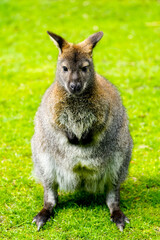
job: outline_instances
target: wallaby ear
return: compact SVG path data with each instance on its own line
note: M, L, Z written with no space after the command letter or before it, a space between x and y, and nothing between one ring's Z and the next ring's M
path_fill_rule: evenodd
M86 52L91 53L92 53L92 51L93 49L103 36L103 32L101 31L99 32L98 32L94 34L93 34L87 38L87 39L80 43L80 45L84 48Z
M89 36L87 40L90 42L92 49L93 49L103 36L103 32L101 31L99 32L98 32L94 34L93 34L90 36Z
M49 34L49 35L51 39L58 48L61 55L62 51L63 53L63 48L67 48L69 45L69 43L64 39L58 35L55 34L49 31L46 32Z

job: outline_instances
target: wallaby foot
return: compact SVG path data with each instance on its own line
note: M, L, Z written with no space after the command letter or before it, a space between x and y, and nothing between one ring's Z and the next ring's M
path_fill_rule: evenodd
M120 231L124 231L123 230L125 226L125 222L128 223L129 223L129 219L125 216L121 210L116 210L112 212L111 217L111 221L115 223L116 223L116 225L119 229Z
M125 223L129 223L129 220L120 209L119 205L120 199L120 193L119 186L112 186L109 191L108 190L106 202L109 208L111 215L111 221L115 223L116 223L116 225L120 231L124 231L123 230L125 226Z
M50 184L46 186L44 186L44 206L42 210L35 216L32 222L35 222L37 226L38 232L42 226L48 221L50 220L50 218L53 214L53 209L56 205L58 200L58 196L57 191L58 185L56 184Z
M42 226L48 221L49 221L52 214L48 209L43 208L34 218L32 222L34 223L35 222L37 226L37 230L39 231Z

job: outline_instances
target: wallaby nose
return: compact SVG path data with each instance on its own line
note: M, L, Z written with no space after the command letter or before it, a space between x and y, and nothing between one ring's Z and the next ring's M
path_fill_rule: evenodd
M79 93L81 91L82 85L80 82L74 83L76 82L71 82L69 85L69 86L71 93Z

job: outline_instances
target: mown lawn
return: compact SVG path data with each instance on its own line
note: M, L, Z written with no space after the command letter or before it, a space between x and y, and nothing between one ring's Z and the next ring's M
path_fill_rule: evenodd
M87 239L160 239L160 147L160 32L160 1L133 0L129 1L103 0L99 1L87 0L73 0L69 1L59 0L23 0L19 1L9 0L0 0L0 133L1 149L0 153L1 167L0 190L0 239ZM122 186L121 195L121 207L131 221L121 234L114 224L110 222L108 209L105 205L105 200L103 195L94 196L83 193L68 194L60 193L58 206L55 210L55 217L38 233L35 225L31 223L33 218L41 208L43 203L43 190L41 185L37 184L32 176L32 166L30 142L33 132L33 121L36 110L46 89L52 82L55 75L56 62L58 51L51 41L46 33L47 30L60 34L70 42L80 42L93 33L100 30L104 31L104 36L94 51L94 59L96 71L103 75L116 85L120 91L130 119L130 128L134 143L134 149L128 178Z

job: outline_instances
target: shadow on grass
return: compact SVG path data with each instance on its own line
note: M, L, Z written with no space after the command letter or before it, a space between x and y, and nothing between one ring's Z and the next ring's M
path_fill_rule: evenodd
M157 176L157 178L141 177L135 182L132 178L128 178L122 186L120 191L121 195L120 200L120 204L122 208L127 208L129 209L133 207L133 205L143 204L144 205L146 204L155 206L160 203L159 202L160 197L160 193L158 190L160 187L160 182ZM94 208L97 206L104 206L106 205L105 198L105 194L91 194L84 191L75 191L77 192L69 193L63 192L59 192L58 203L56 209L71 208L76 205L79 207L90 207ZM41 197L40 195L34 196L36 197L38 202L42 200L43 196L43 194L41 191Z
M160 184L157 178L152 178L140 177L136 183L132 180L127 181L122 187L120 193L121 191L121 197L120 204L122 208L126 208L130 209L131 208L136 204L136 205L140 204L144 206L146 205L155 206L160 203L159 202L160 196L160 191L159 193L158 189L160 186ZM57 208L60 209L64 207L69 208L76 205L80 207L90 207L94 208L97 206L102 206L106 205L105 198L105 194L92 194L82 191L71 193L60 193L59 196L59 202Z
M158 178L152 178L140 177L136 182L130 178L126 181L124 185L122 185L121 192L121 197L120 206L123 211L130 211L131 215L133 210L137 209L137 215L139 215L139 210L138 212L138 208L145 209L151 206L156 208L159 203L160 196L160 192L158 191L159 185L159 183ZM61 192L59 194L59 201L56 207L53 212L53 218L55 218L61 210L66 209L72 209L74 212L74 209L80 208L97 209L95 208L100 207L106 211L108 211L108 216L110 215L109 210L106 205L105 198L105 194L92 194L82 191L77 191L73 193L69 193ZM44 230L48 228L49 227L50 229L50 226L48 226L43 228Z
M80 207L88 207L90 206L94 208L95 207L99 205L105 205L105 195L103 194L91 194L84 191L77 191L77 192L65 194L66 195L60 194L59 199L58 208L62 208L64 207L66 208L71 207L76 205Z

